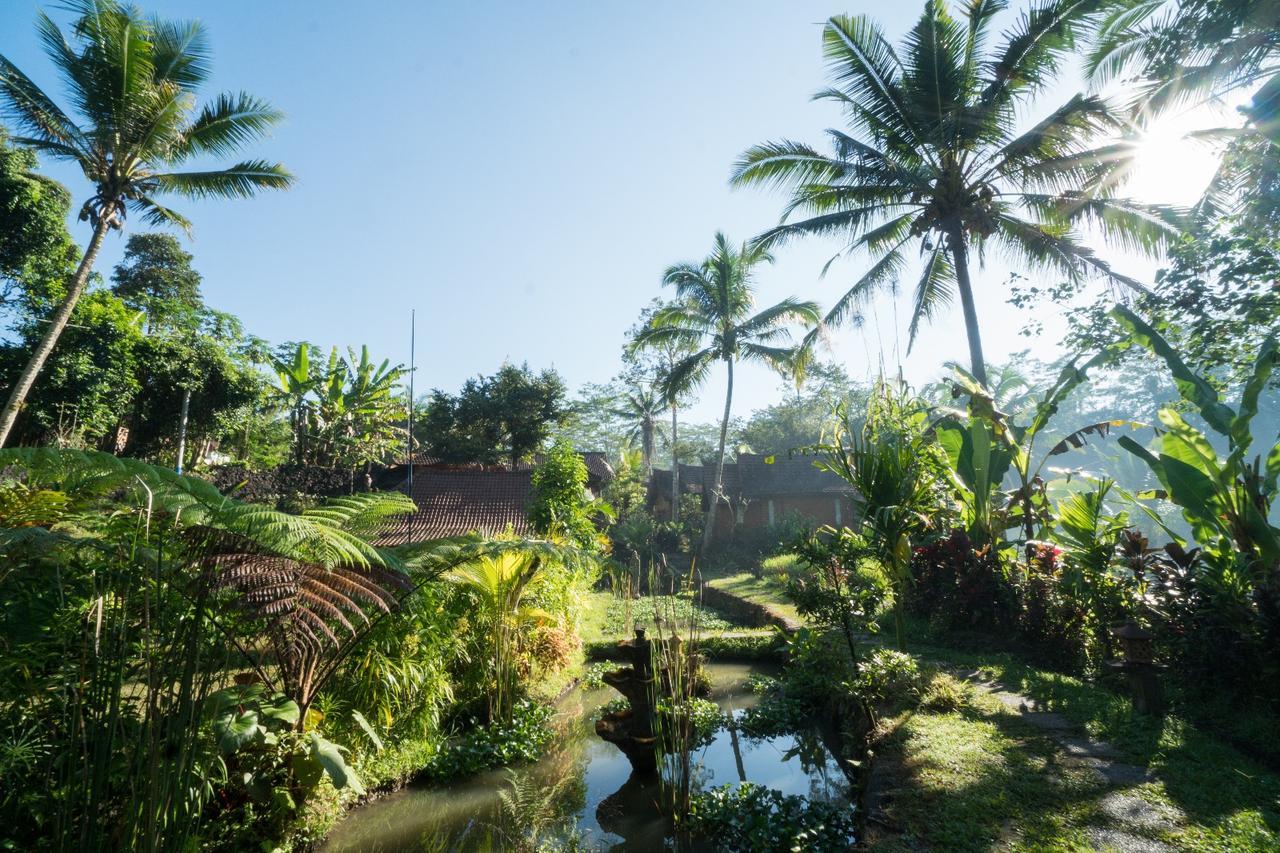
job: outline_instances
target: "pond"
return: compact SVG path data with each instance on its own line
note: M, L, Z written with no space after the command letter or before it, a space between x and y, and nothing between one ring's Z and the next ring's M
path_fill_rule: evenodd
M547 756L531 766L487 772L446 786L412 786L357 809L336 827L322 849L327 853L350 853L354 851L463 851L507 848L502 840L515 822L540 827L539 836L554 848L617 851L676 850L669 823L657 809L659 785L632 776L630 763L616 747L597 737L593 727L600 708L619 695L608 687L570 692L558 705L557 724L562 728ZM849 784L817 728L776 737L751 738L727 725L719 730L709 744L694 751L694 786L698 791L745 779L783 792L844 804L848 802ZM758 699L745 686L751 673L774 674L769 666L709 663L713 698L725 713L738 717Z

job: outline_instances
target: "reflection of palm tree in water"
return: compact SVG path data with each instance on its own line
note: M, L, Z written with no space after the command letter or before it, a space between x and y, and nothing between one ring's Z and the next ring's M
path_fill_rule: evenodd
M744 763L742 757L738 734L738 729L736 715L736 710L731 705L728 712L728 720L727 727L730 733L731 745L734 757L736 769L739 777L739 781L744 783L747 781Z

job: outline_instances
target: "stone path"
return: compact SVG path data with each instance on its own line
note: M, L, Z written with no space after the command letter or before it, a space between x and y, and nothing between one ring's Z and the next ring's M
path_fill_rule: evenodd
M1145 768L1124 762L1120 752L1108 743L1092 739L1083 734L1062 714L1037 707L1035 700L1017 693L1003 683L985 679L979 671L954 671L955 675L995 698L1027 724L1040 730L1060 746L1060 760L1066 766L1086 769L1096 775L1101 787L1097 808L1106 820L1106 825L1090 827L1088 832L1091 845L1096 851L1117 851L1121 853L1170 853L1176 848L1143 835L1176 830L1186 817L1175 807L1149 802L1130 790L1156 778Z

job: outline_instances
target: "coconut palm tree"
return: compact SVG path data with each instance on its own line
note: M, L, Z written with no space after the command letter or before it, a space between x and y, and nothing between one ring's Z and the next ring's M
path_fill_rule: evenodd
M692 389L678 386L671 381L672 372L681 359L695 351L697 347L690 348L687 341L668 340L658 344L651 344L645 347L653 353L656 363L652 365L653 385L659 392L663 402L669 409L671 422L670 441L672 474L671 491L671 521L678 521L680 488L679 476L678 417L681 402ZM665 307L659 300L655 299L652 305L642 311L639 325L629 330L630 340L625 350L628 358L634 356L637 350L637 338L651 322L652 316Z
M287 189L293 179L281 165L250 159L223 169L180 170L195 157L224 157L266 134L283 117L272 105L245 93L220 95L196 114L196 91L209 75L209 53L203 28L199 24L143 19L138 11L111 0L69 0L68 6L77 14L70 43L50 17L41 13L36 28L45 51L60 73L79 123L8 59L0 54L0 98L5 117L18 132L12 141L79 166L94 190L79 212L94 231L64 298L14 386L0 416L0 447L6 440L26 396L60 336L84 290L107 231L122 228L128 211L138 214L149 224L190 227L188 220L156 199L167 192L193 198L251 196L263 189Z
M666 401L653 387L638 382L634 388L621 396L617 407L611 410L611 414L622 419L629 424L626 436L629 442L639 442L642 462L646 475L650 474L657 439L664 437L659 420L664 414L667 406Z
M799 235L843 235L846 253L866 253L873 263L829 311L823 325L835 325L852 316L858 304L898 278L918 245L924 263L915 291L910 337L913 343L923 320L932 318L958 294L965 322L972 373L985 383L986 374L969 261L992 246L1028 267L1047 269L1076 281L1093 274L1140 289L1137 281L1116 273L1082 242L1077 226L1088 224L1125 247L1156 253L1182 226L1181 212L1118 198L1136 143L1101 139L1124 130L1124 122L1104 98L1076 95L1019 134L1019 112L1050 82L1102 0L1044 0L1020 16L993 50L988 47L992 18L1007 6L1005 0L967 0L962 18L953 18L944 2L931 0L897 51L869 17L832 17L823 28L823 45L833 86L815 96L842 105L849 130L829 130L832 153L786 139L750 148L735 165L731 180L736 185L776 185L792 191L782 223L758 237L759 244L771 247Z
M821 316L817 304L789 298L756 313L752 277L756 265L772 262L772 256L760 245L734 245L718 231L712 253L701 263L682 263L667 269L662 283L675 287L679 300L659 310L635 341L642 348L673 343L687 345L692 352L676 362L666 380L670 388L690 388L702 385L717 362L725 363L728 381L712 492L701 547L705 553L712 537L718 504L722 498L725 444L731 412L735 364L740 361L759 361L785 374L794 368L797 351L791 345L790 323L816 324Z

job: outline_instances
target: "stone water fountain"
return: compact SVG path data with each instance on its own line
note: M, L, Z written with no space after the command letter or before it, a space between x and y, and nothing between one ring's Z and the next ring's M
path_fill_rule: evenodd
M644 629L636 628L635 639L621 644L627 649L631 662L631 667L605 672L602 680L628 700L629 707L606 715L596 722L596 732L603 739L617 746L626 756L637 773L649 774L657 770L657 742L654 729L655 715L653 704L656 678L652 661L652 642L646 638Z

